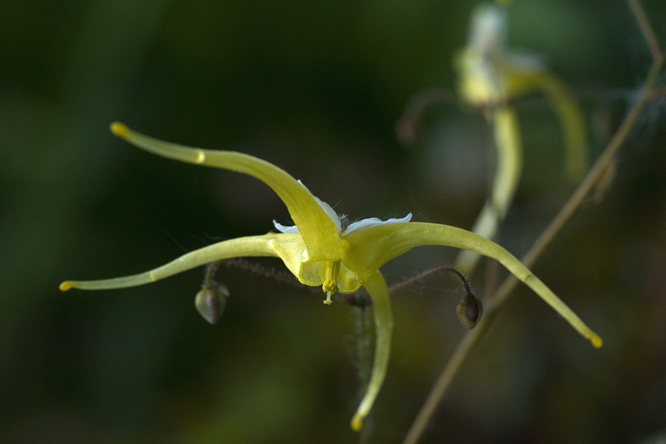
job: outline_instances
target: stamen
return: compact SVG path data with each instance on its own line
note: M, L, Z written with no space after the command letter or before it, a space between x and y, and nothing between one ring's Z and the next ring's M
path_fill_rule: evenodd
M335 280L331 279L326 279L322 285L322 288L324 292L329 293L335 293L337 290L337 285Z

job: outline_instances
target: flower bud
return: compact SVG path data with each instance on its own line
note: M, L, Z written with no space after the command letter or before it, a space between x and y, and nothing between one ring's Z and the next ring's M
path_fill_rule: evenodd
M470 293L467 293L458 305L456 311L459 320L462 325L469 329L474 328L480 319L482 314L482 305L479 299Z
M214 325L219 321L226 305L226 299L229 295L228 289L223 285L219 284L214 287L204 287L198 292L195 298L195 307L205 320Z

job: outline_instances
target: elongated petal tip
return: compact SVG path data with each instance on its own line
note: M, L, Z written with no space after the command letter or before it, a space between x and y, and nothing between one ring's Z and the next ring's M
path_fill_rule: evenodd
M73 288L73 283L70 281L63 281L59 286L60 291L67 291L72 288Z
M353 431L357 432L361 430L362 426L362 419L359 415L355 415L352 419L351 423L351 427Z
M123 124L119 122L114 122L110 125L110 129L113 134L117 136L122 138L126 137L129 131L129 129Z
M592 344L595 348L601 348L603 345L603 341L599 336L595 335L590 339Z

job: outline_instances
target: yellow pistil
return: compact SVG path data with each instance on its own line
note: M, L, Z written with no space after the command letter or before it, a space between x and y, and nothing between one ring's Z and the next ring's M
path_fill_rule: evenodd
M322 285L322 290L327 294L327 298L322 302L327 305L332 305L331 296L338 291L337 283L336 280L339 273L341 261L329 261L324 264L326 268L325 273L326 278Z

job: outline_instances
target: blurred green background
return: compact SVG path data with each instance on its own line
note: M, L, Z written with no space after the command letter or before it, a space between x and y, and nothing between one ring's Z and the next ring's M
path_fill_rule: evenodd
M473 2L432 0L369 0L75 1L3 0L0 4L0 340L0 443L358 443L348 424L359 398L357 310L342 303L322 306L322 296L225 267L218 276L232 291L222 322L212 328L194 311L193 300L204 274L198 269L140 288L103 292L57 291L61 280L107 278L137 273L219 240L271 231L273 218L288 224L287 210L265 185L246 176L173 162L147 154L111 136L107 125L116 119L158 138L188 145L242 151L278 164L351 219L402 217L411 211L416 219L470 228L484 201L492 169L491 136L482 115L450 102L428 112L418 144L407 150L396 141L394 127L410 97L428 87L455 89L452 58L464 43ZM666 427L666 144L663 97L648 110L620 155L616 178L601 203L585 205L534 269L606 342L596 351L532 293L522 286L465 365L423 438L423 443L663 443ZM621 1L517 0L510 6L510 44L545 54L554 71L574 87L598 92L581 98L593 136L591 157L598 155L645 75L650 57L626 4ZM443 275L394 294L395 341L388 377L372 413L370 443L400 442L437 375L464 332L453 313L461 294L455 281ZM501 243L519 257L526 251L574 189L564 179L560 127L546 103L536 101L519 110L525 145L525 172L514 205L502 228ZM456 250L421 247L384 267L388 283L398 282L434 264L452 262ZM666 42L665 4L652 0L645 5L662 40ZM472 280L480 295L488 285L485 261Z

